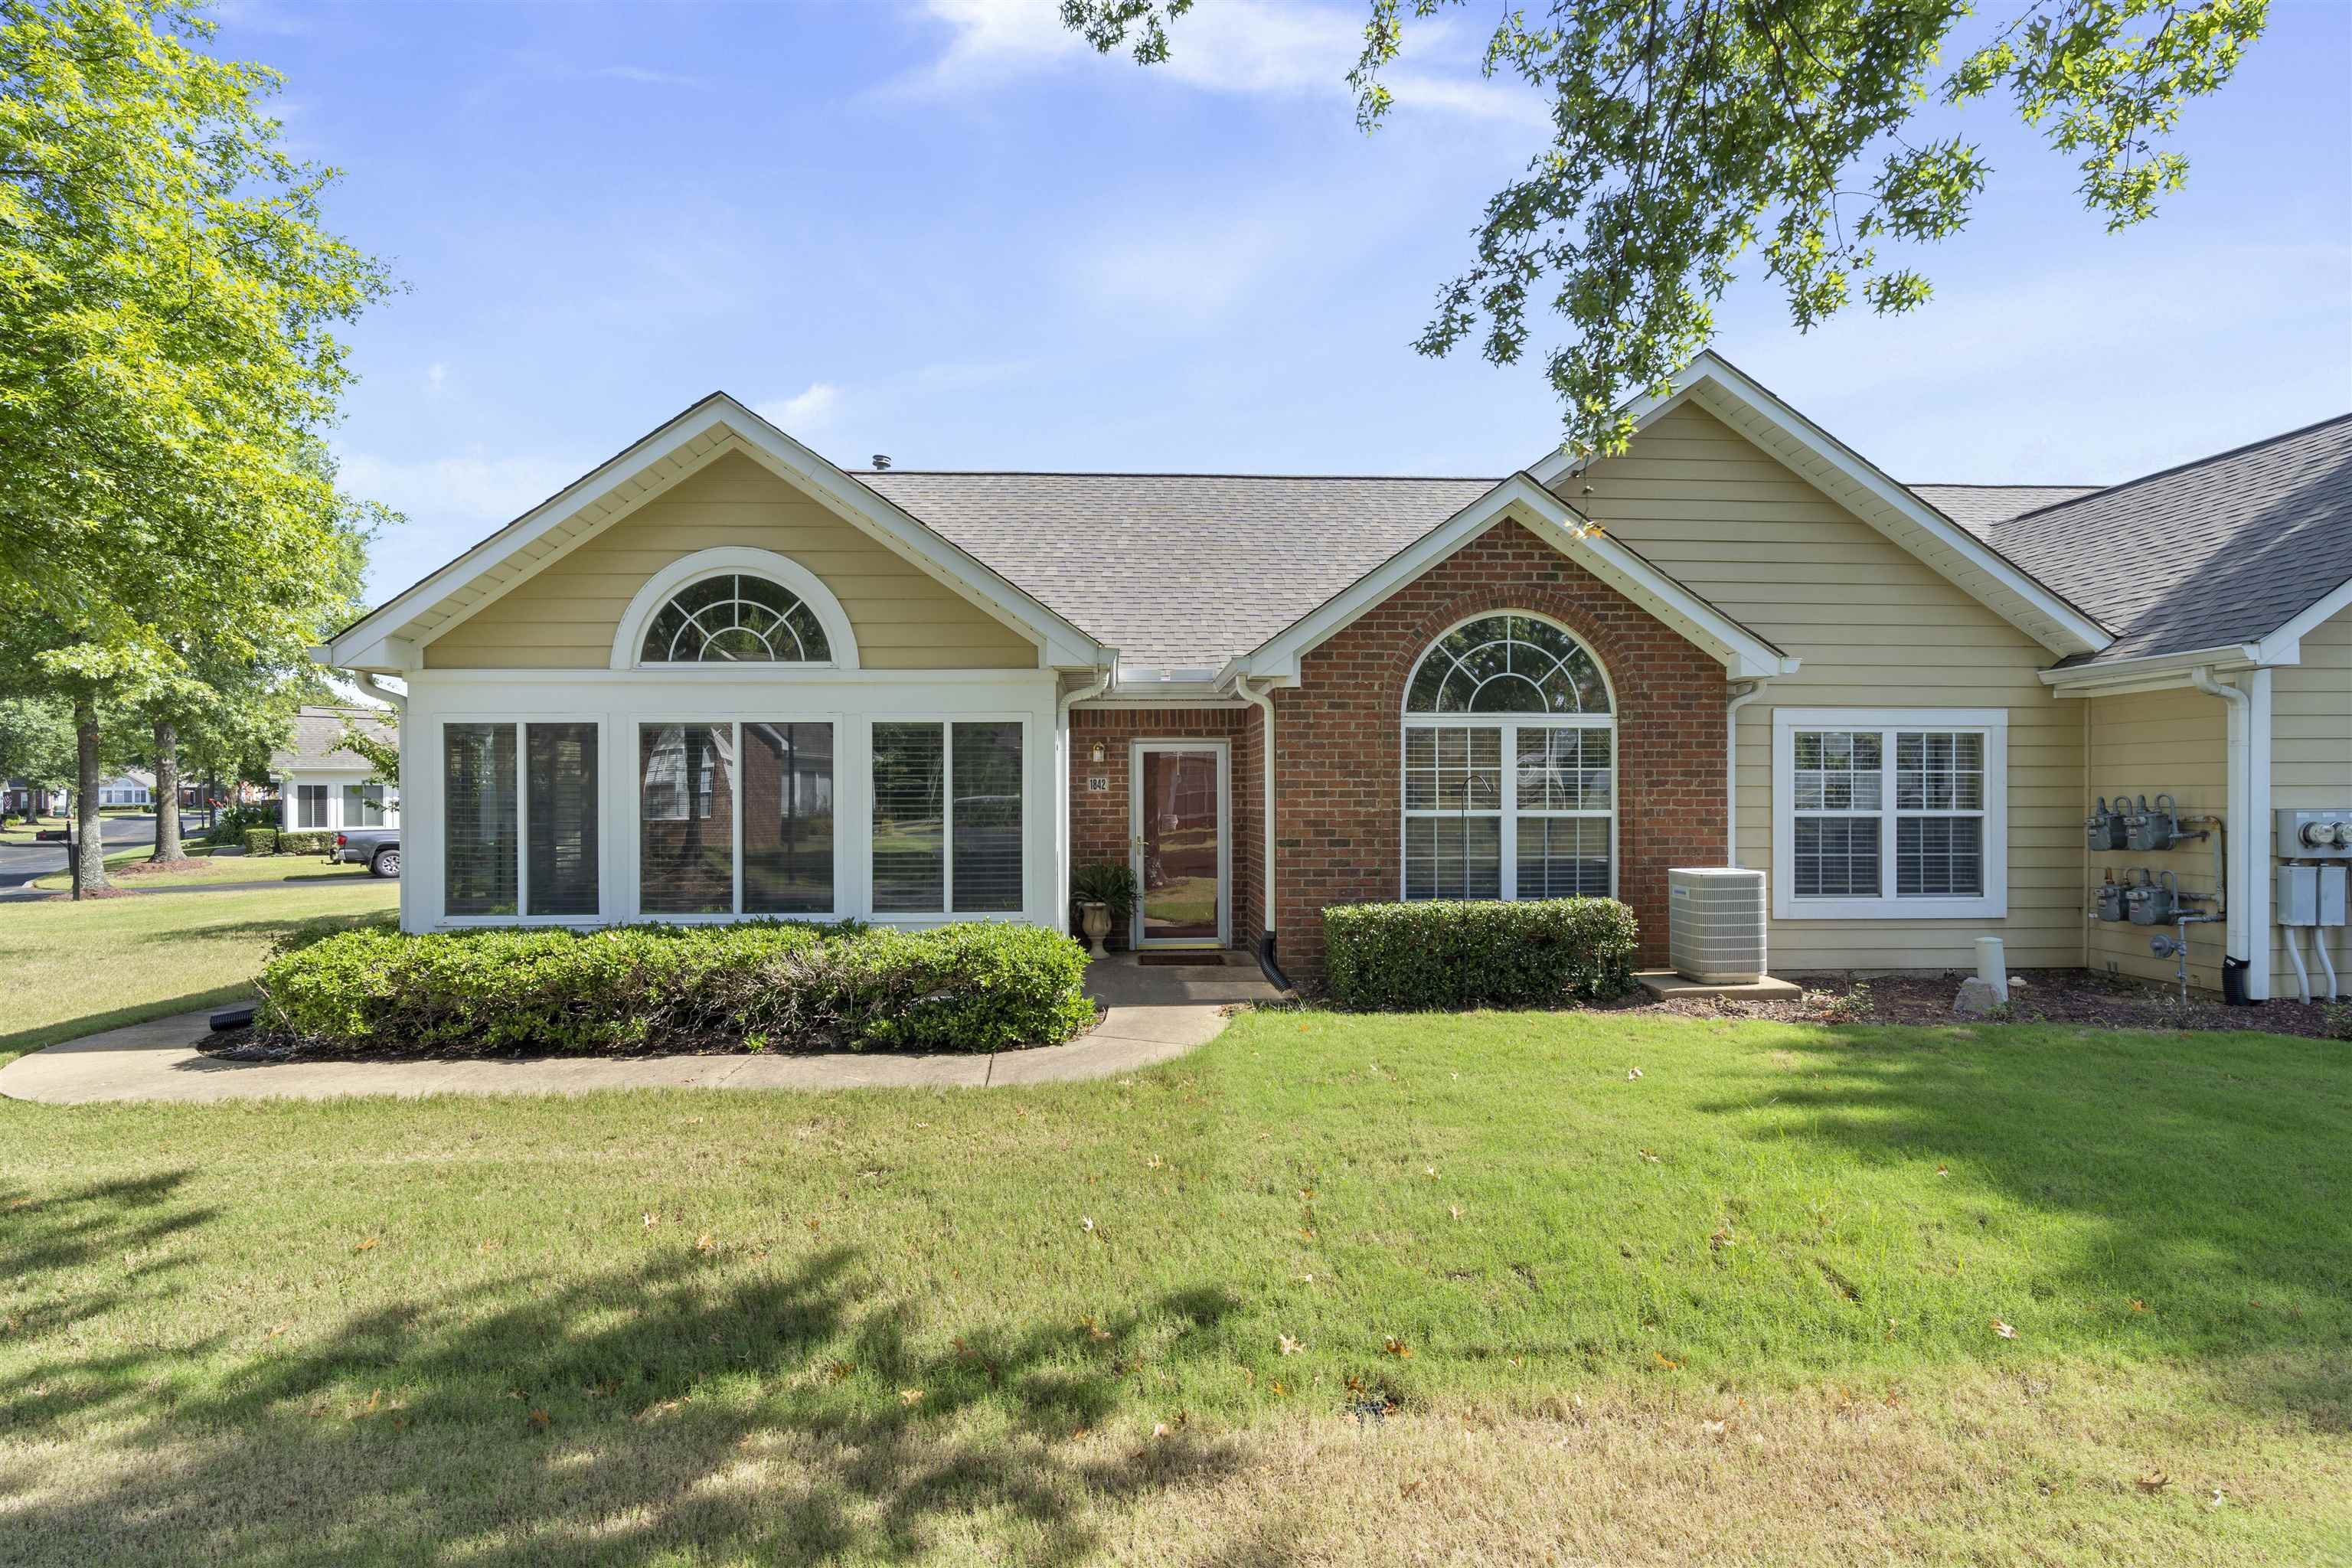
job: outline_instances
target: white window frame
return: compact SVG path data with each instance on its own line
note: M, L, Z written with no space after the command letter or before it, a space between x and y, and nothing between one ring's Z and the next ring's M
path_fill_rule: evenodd
M434 827L442 864L438 869L442 924L449 928L577 925L600 921L612 902L614 826L608 821L606 779L614 760L614 744L612 723L599 715L538 711L519 717L505 715L453 715L440 721L436 734L435 807L441 819ZM598 771L598 912L594 914L526 914L530 900L529 725L588 724L595 727ZM458 726L504 726L513 732L516 753L516 911L511 914L450 913L446 910L447 801L437 773L446 768L447 728Z
M988 921L1022 921L1032 893L1030 863L1034 825L1028 784L1033 775L1034 735L1029 714L1001 711L940 714L926 712L873 714L867 721L864 758L864 871L868 906L878 903L872 834L876 805L874 728L886 724L934 724L942 726L942 897L945 909L920 911L876 910L864 919L873 924L904 923L930 924ZM954 912L954 726L960 723L1008 723L1016 724L1021 736L1020 845L1021 887L1018 909L1011 910Z
M2008 913L2007 761L2007 709L1776 708L1773 711L1773 913L1776 920L1906 919L1914 920L2001 919ZM1983 895L1976 897L1902 897L1895 893L1897 868L1895 822L1905 816L1947 817L1969 814L1948 810L1907 810L1895 805L1894 778L1897 731L1979 732L1984 739ZM1798 898L1794 893L1794 735L1808 731L1876 731L1881 735L1882 790L1877 810L1838 810L1821 814L1840 816L1877 816L1881 821L1880 896Z
M695 679L698 671L719 675L767 670L797 674L859 669L860 658L855 633L845 607L823 580L802 564L776 552L747 547L722 546L689 553L656 573L641 586L618 623L610 659L611 669L648 672L670 678ZM712 660L686 662L647 661L640 658L645 632L654 616L675 596L698 582L720 575L749 575L767 579L797 597L824 630L830 658L819 661Z
M1431 637L1408 673L1404 688L1407 700L1423 667L1444 639L1463 626L1508 616L1545 623L1584 650L1599 676L1610 706L1607 714L1565 714L1419 712L1402 708L1398 742L1399 819L1398 884L1400 901L1420 901L1410 895L1410 858L1406 821L1486 815L1438 808L1410 808L1406 733L1412 729L1500 729L1501 761L1498 900L1517 901L1517 824L1520 818L1517 791L1517 730L1606 729L1609 738L1610 806L1605 810L1528 811L1533 818L1606 818L1611 899L1618 896L1622 871L1621 814L1622 785L1618 730L1619 704L1611 673L1590 644L1571 628L1540 612L1509 607L1480 611L1457 620Z
M845 869L848 858L843 837L841 802L845 720L835 712L778 713L744 710L716 716L638 716L627 721L628 873L626 900L634 920L668 924L725 924L761 921L830 923L843 919ZM835 784L834 905L828 910L796 913L744 911L744 774L743 727L756 723L778 725L824 724L833 730ZM729 911L690 912L646 910L643 904L643 827L647 821L681 821L690 817L649 818L645 816L641 753L642 729L695 726L728 730L730 739L730 832L731 881L730 908Z

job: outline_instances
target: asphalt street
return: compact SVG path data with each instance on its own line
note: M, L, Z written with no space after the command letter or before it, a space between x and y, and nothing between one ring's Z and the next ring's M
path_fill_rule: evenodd
M20 888L36 878L68 869L65 847L61 841L29 845L0 845L0 889ZM103 818L106 846L110 853L154 845L157 821L153 816L111 816ZM204 821L203 814L183 814L184 835L200 830Z

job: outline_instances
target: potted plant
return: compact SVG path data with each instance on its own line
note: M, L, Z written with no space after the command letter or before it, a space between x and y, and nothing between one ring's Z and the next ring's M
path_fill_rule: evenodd
M1095 861L1078 868L1072 877L1072 899L1077 913L1076 927L1086 934L1095 956L1104 955L1104 937L1126 931L1135 905L1137 891L1134 875L1127 864L1111 861Z

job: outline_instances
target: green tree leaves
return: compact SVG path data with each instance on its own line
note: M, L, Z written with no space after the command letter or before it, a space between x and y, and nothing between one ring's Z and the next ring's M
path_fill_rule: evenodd
M2034 0L1946 71L1943 54L1971 9L1964 0L1554 0L1503 12L1486 40L1485 68L1538 88L1550 100L1552 136L1481 215L1469 268L1444 287L1417 350L1441 356L1473 340L1492 363L1515 364L1529 351L1535 314L1559 318L1565 339L1544 352L1547 374L1564 405L1566 446L1587 453L1620 450L1631 429L1616 412L1630 393L1664 391L1669 375L1714 337L1713 308L1751 252L1786 299L1794 325L1807 330L1860 300L1882 314L1914 310L1931 297L1927 279L1881 246L1932 244L1961 229L1991 173L1976 143L1958 135L1914 142L1906 134L1933 100L1959 107L2005 90L2018 114L2079 164L2083 200L2115 230L2143 221L2187 176L2186 157L2161 144L2189 101L2221 88L2266 21L2267 0ZM1361 127L1375 130L1396 104L1384 80L1413 24L1431 21L1463 0L1369 0L1364 48L1349 79ZM1194 0L1064 0L1064 21L1101 51L1128 43L1144 65L1166 58L1173 25Z

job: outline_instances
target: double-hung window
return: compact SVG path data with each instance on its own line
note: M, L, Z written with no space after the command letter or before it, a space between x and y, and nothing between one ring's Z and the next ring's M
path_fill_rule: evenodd
M1534 899L1611 895L1614 889L1614 719L1607 686L1591 655L1563 629L1531 615L1486 616L1454 627L1425 652L1407 687L1402 735L1402 894L1407 899Z
M1778 709L1774 715L1774 913L1779 919L1997 918L2006 914L2006 711L2002 710L1911 710Z

